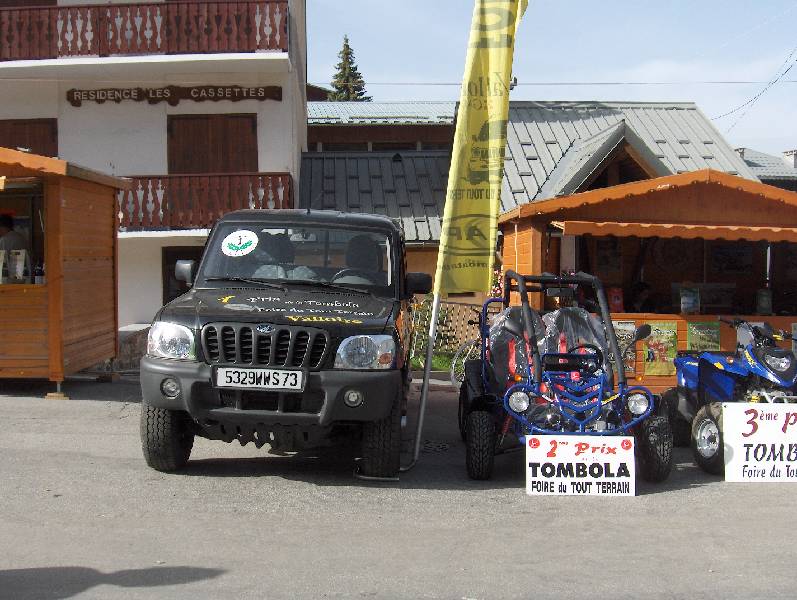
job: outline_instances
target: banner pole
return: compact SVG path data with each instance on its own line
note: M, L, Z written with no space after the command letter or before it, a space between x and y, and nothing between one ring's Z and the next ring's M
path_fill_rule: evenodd
M418 412L418 419L416 427L413 457L409 465L400 468L400 472L407 472L413 468L418 462L420 453L423 428L428 397L431 370L438 325L438 318L441 301L441 294L434 294L429 326L428 339L424 369L424 375L421 390L419 407Z

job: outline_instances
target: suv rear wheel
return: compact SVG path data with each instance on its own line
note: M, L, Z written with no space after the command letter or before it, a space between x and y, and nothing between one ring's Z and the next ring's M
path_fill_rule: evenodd
M184 412L158 408L143 403L141 409L140 432L143 454L148 465L153 469L164 472L172 472L182 469L188 462L194 442L194 435L188 415Z

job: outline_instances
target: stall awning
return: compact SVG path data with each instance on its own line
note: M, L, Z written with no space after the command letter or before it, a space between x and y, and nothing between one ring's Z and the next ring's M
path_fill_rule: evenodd
M648 238L652 237L693 239L694 238L711 239L782 242L797 242L797 228L752 226L680 224L577 221L565 221L560 223L564 235L584 235L630 237L631 236Z

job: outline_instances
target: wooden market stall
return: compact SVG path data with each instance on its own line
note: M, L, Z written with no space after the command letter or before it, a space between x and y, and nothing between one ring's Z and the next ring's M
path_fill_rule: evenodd
M12 216L14 230L25 240L24 252L4 253L0 283L0 378L43 378L60 384L65 377L115 356L117 345L117 296L116 189L127 189L126 181L73 165L61 160L0 148L0 215Z
M733 352L738 341L735 330L719 323L719 316L739 316L753 322L767 321L774 327L790 331L797 322L797 193L712 170L704 170L629 183L523 205L502 217L504 267L530 273L582 270L600 276L607 289L616 327L623 333L644 322L653 324L654 334L648 341L638 344L636 358L626 360L629 376L658 393L676 384L672 359L676 350L720 349ZM534 300L539 308L546 300L538 295Z

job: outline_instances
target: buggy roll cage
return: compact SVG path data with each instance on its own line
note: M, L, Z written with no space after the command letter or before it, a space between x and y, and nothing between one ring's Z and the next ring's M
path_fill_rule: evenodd
M562 288L572 285L580 285L592 287L596 295L603 323L604 332L614 359L618 387L625 388L627 383L625 372L603 286L599 278L585 273L577 273L573 275L521 275L511 269L504 275L504 297L488 299L483 308L482 321L486 327L488 306L493 303L501 302L505 308L509 307L511 292L516 292L520 295L522 324L531 348L534 384L541 384L541 359L533 324L533 317L529 299L529 292L545 292L550 289ZM485 354L484 344L482 344L482 364L484 364Z

